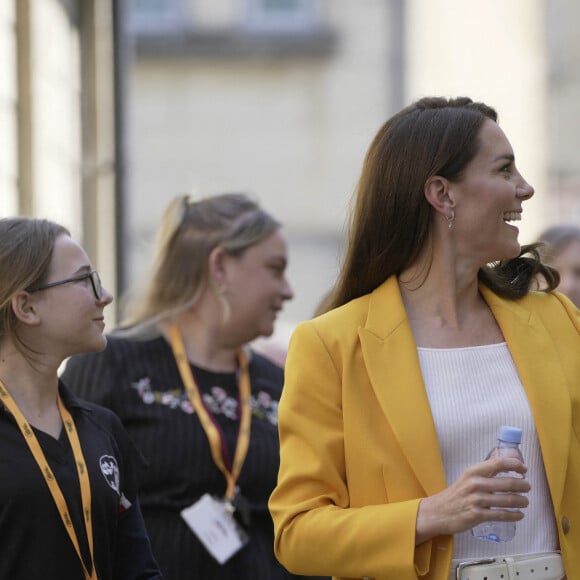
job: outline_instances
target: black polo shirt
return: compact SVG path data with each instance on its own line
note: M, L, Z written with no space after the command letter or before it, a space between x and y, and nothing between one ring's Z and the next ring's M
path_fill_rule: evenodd
M61 382L59 389L64 404L69 410L74 420L87 466L91 486L95 565L99 580L157 579L161 577L152 556L137 500L136 470L139 465L139 457L117 417L107 409L79 400ZM84 580L83 570L46 483L12 415L0 404L0 580ZM73 453L64 428L58 440L39 430L33 429L65 497L85 560L88 564L88 544L82 517L80 487Z

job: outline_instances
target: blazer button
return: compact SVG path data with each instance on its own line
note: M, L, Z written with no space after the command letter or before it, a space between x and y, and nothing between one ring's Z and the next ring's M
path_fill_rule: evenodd
M570 522L568 518L564 516L561 520L562 529L564 534L568 534L568 533L570 530Z

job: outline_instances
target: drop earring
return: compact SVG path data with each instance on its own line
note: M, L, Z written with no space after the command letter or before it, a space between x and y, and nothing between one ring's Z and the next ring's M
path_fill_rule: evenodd
M448 229L452 229L455 217L454 211L455 210L451 209L451 213L448 217L447 215L446 217L448 224Z

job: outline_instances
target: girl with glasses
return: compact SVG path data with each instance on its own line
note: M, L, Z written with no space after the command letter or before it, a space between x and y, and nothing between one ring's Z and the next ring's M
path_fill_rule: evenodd
M57 372L62 362L71 355L102 350L105 346L103 310L112 302L112 295L104 289L85 252L64 227L46 220L22 218L0 219L0 467L0 577L16 580L30 578L104 580L156 580L161 578L144 526L137 497L137 477L142 461L117 418L110 411L79 399L59 380Z

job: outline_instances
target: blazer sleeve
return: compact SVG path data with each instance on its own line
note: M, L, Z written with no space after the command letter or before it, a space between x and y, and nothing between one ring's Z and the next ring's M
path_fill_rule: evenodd
M573 427L578 438L580 436L580 413L577 406L580 401L580 378L577 374L573 374L574 365L563 363L563 369L567 376L570 385L572 402L576 403L573 413ZM576 345L578 342L578 336L580 336L580 309L566 296L558 292L553 293L563 307L566 314L573 326L576 332ZM572 341L561 340L559 333L562 327L558 326L556 331L553 331L554 339L559 344L563 344L566 354L561 355L564 360L566 356L580 357L579 351L571 346ZM551 325L553 320L559 320L555 314L549 315Z
M277 487L271 496L269 504L275 527L275 552L281 563L291 571L300 574L331 574L337 577L385 577L412 580L427 572L430 558L431 541L415 549L415 529L419 498L395 503L350 507L349 486L346 476L343 415L341 392L349 386L342 384L343 369L339 346L328 347L311 321L297 326L290 344L285 372L286 380L279 408L279 424L281 463Z

